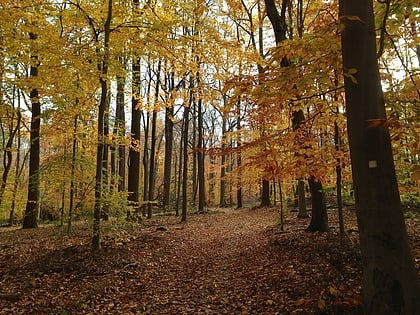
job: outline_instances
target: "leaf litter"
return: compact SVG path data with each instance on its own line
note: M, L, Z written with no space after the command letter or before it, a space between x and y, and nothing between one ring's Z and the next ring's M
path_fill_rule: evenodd
M102 250L95 252L90 249L90 227L81 221L70 238L64 234L65 229L50 225L33 230L5 229L0 231L0 294L12 294L15 299L0 299L0 314L356 314L360 306L361 280L361 266L355 212L350 210L345 210L345 222L348 233L345 243L340 241L336 211L330 209L329 217L331 229L329 233L305 233L310 219L297 219L297 212L288 212L285 217L286 231L280 231L278 225L278 208L218 209L207 214L189 215L187 224L181 224L178 217L156 217L146 222L147 226L123 232L110 232L104 237ZM420 241L418 234L419 219L415 216L407 222L417 269L419 273Z

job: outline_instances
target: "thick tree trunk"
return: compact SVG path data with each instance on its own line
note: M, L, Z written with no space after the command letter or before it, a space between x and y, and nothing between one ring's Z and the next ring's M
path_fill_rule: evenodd
M329 231L327 210L326 206L325 195L323 191L322 183L320 181L316 180L312 176L308 181L311 193L312 209L312 213L310 225L305 229L310 232L320 231L321 232L327 232Z
M32 108L32 113L30 135L30 144L29 167L28 195L23 224L23 228L37 228L37 220L39 201L39 186L40 146L40 123L41 105L39 101L39 91L35 88L31 88L30 97ZM30 68L30 77L35 79L38 75L38 60L37 56L32 56L33 65ZM37 40L37 35L33 33L29 34L31 40Z
M261 202L260 206L262 207L271 205L270 196L270 183L269 181L264 179L263 181L262 179L262 187L261 198Z
M418 314L420 307L420 294L418 281L410 249L400 201L394 165L389 132L385 124L386 116L383 95L376 57L376 40L372 0L340 0L340 19L344 28L342 32L342 51L346 98L348 129L357 214L363 264L363 306L365 314L400 314L411 315Z
M127 187L128 195L127 200L129 205L132 208L133 214L139 215L139 192L140 170L140 126L141 112L139 108L140 91L141 87L140 75L141 71L140 58L135 55L132 60L132 89L131 112L131 126L130 131L131 143L128 154L128 172ZM133 11L138 14L137 10L139 9L139 0L133 0Z
M127 191L128 189L128 204L133 208L133 214L139 215L139 192L140 170L140 126L141 112L139 108L140 88L141 85L140 80L140 75L141 67L139 58L135 57L133 61L132 72L133 79L132 88L131 113L131 144L129 149L128 172Z

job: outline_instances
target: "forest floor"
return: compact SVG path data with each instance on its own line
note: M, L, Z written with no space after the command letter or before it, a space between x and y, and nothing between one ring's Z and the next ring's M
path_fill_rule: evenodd
M279 231L278 208L244 209L214 209L207 214L189 215L187 224L181 224L179 217L163 216L144 221L142 227L109 231L104 237L102 251L90 250L90 226L86 222L77 224L71 237L66 236L64 228L48 225L32 230L2 228L0 232L0 314L230 314L356 314L360 303L361 268L355 212L345 209L345 221L348 237L344 245L340 241L336 209L329 209L330 233L312 233L304 232L310 219L296 219L297 213L291 212L285 215L285 232ZM412 216L407 222L417 270L420 274L420 217Z

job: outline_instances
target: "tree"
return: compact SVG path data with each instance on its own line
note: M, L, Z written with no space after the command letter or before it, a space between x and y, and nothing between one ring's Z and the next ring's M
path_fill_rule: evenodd
M13 157L12 150L13 143L16 135L21 127L21 114L20 109L10 108L6 107L5 113L7 118L7 124L8 128L7 133L4 129L3 123L0 117L0 127L2 132L3 144L3 167L4 167L1 181L0 190L0 206L2 203L3 197L6 187L9 173L11 169Z
M329 231L327 212L322 184L320 179L311 174L308 179L312 201L312 215L310 224L306 230L313 232L318 231ZM289 0L283 0L280 13L279 13L273 0L265 0L267 14L272 24L275 35L276 43L278 44L285 41L287 28L286 19L286 11L289 4ZM292 119L293 129L296 130L301 131L304 120L304 114L302 110L303 109L293 108ZM283 56L280 63L281 67L286 67L290 66L290 60L285 56ZM304 148L308 145L299 141L299 145ZM302 206L301 214L303 217L304 213ZM304 130L304 133L310 133L309 128L308 131ZM303 198L301 197L299 201L303 202ZM303 188L301 184L299 188ZM305 159L307 157L305 153Z
M147 218L150 219L152 218L152 208L154 196L154 192L156 177L157 170L156 169L156 146L157 138L156 133L157 125L158 99L161 81L160 83L161 62L159 59L156 72L156 81L154 101L152 112L152 117L151 124L152 122L150 138L151 136L151 143L149 165L148 191L147 202L148 200L147 209Z
M167 96L169 100L169 104L167 104L165 111L165 125L164 129L165 139L165 145L164 168L164 182L163 205L165 211L171 211L171 194L172 170L173 148L174 126L174 104L173 93L175 89L174 75L174 71L170 70L165 76L166 83L167 89Z
M107 7L107 13L104 25L104 37L103 41L104 47L104 53L99 67L101 71L99 78L99 82L101 87L101 92L98 113L98 119L97 123L98 127L97 132L98 138L96 159L95 194L95 204L93 218L93 230L92 245L93 249L100 249L101 245L100 240L100 224L101 214L103 210L103 181L104 175L103 164L105 148L106 114L106 110L109 103L108 99L109 93L109 84L107 79L108 73L110 54L109 50L112 15L113 0L108 0Z
M417 314L420 308L420 292L418 281L411 254L403 215L395 172L390 138L377 60L375 27L372 0L340 0L339 4L342 29L342 51L345 85L348 133L360 240L363 264L363 306L365 314Z
M29 168L28 195L23 224L23 228L37 228L37 221L39 201L39 181L40 151L40 124L41 106L39 98L39 93L37 87L32 87L30 93L30 97L32 108L32 113L30 135L30 145ZM37 54L32 54L31 59L32 63L30 67L30 77L35 79L38 75L38 70L39 62ZM36 41L37 37L37 33L30 32L29 35L31 41Z
M138 214L139 208L139 192L140 170L140 123L141 111L139 107L140 91L141 84L140 77L141 71L140 58L135 54L132 61L132 88L131 111L131 129L130 134L131 144L129 149L128 166L128 181L127 185L129 206L133 208L134 213ZM133 0L134 12L137 12L139 4L139 0Z

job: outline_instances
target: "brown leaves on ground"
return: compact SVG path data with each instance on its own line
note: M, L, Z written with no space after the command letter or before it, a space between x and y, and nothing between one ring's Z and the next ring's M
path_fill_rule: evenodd
M113 233L114 237L105 237L102 251L94 252L90 249L89 226L82 224L76 227L74 235L69 239L60 228L50 226L32 230L3 230L0 234L0 293L19 297L18 302L0 298L0 314L353 314L360 304L360 291L361 275L354 212L346 211L346 226L349 231L347 241L341 246L335 212L330 214L330 224L333 228L331 233L308 233L304 231L309 219L296 219L296 213L286 214L286 232L281 232L276 225L279 211L275 208L254 210L246 209L233 210L225 209L201 215L191 215L187 224L180 224L177 217L158 217L146 222L148 227L134 229L128 233ZM415 250L420 246L419 239L413 241ZM419 225L415 222L409 229ZM420 257L418 250L414 257Z

